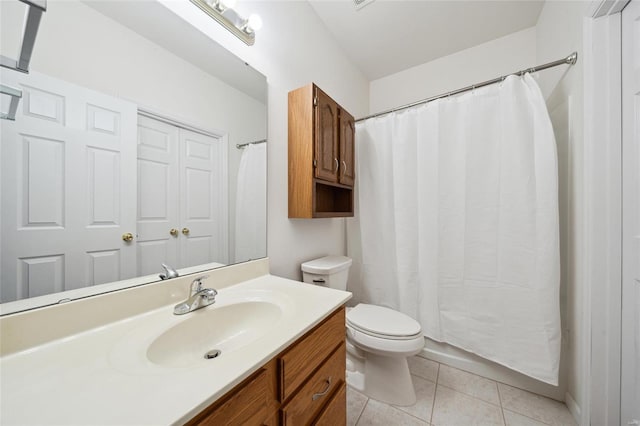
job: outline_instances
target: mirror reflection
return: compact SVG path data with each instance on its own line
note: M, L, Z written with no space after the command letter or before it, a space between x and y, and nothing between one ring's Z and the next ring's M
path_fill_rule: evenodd
M1 269L0 295L2 314L158 280L176 270L180 275L266 256L266 78L156 2L73 1L49 1L38 31L29 74L0 67L0 82L23 91L15 121L1 120L0 170L0 246ZM12 0L0 2L1 14L0 55L17 57L26 5ZM9 99L2 97L2 112L8 109Z

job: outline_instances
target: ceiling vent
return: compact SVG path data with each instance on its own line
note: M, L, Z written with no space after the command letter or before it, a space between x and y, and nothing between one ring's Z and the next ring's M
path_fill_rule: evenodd
M354 0L354 2L356 10L359 10L370 4L374 2L376 0Z

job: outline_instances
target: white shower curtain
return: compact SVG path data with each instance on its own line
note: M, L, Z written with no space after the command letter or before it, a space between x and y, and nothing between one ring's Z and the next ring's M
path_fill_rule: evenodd
M411 109L358 123L356 128L357 160L357 218L349 223L349 235L359 239L348 244L362 283L354 288L356 299L397 309L419 320L427 337L459 347L545 382L557 385L561 336L559 302L559 235L556 146L550 121L540 89L530 75L522 77L510 76L502 83L449 99L442 99Z
M239 167L236 200L235 247L235 262L266 257L266 169L266 143L248 145L244 147Z

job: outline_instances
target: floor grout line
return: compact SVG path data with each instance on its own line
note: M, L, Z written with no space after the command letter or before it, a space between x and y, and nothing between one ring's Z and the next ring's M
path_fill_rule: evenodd
M435 404L437 393L438 384L439 378L440 373L441 363L438 363L436 378L435 385L434 393L431 410L431 414L428 422L431 426L433 423L433 417L435 409Z
M500 405L500 409L502 414L503 422L505 426L507 425L506 420L505 414L504 412L504 408L502 404L502 400L501 396L497 382L495 383L496 387L496 390L497 392Z
M485 400L480 398L476 396L457 389L453 388L450 386L442 384L438 384L437 386L441 386L450 390L461 394L465 396L476 400L490 405L494 407L502 408L501 403L496 404Z
M358 424L369 402L370 398L367 397L366 401L357 418L354 424L354 426L358 426Z

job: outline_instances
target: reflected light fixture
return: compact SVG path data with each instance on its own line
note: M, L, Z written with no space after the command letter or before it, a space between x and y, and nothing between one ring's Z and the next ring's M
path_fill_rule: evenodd
M200 8L204 12L223 26L246 44L250 46L254 44L255 40L255 32L259 30L262 26L262 21L259 15L253 13L246 19L236 12L233 8L236 4L236 0L189 0L194 4Z

